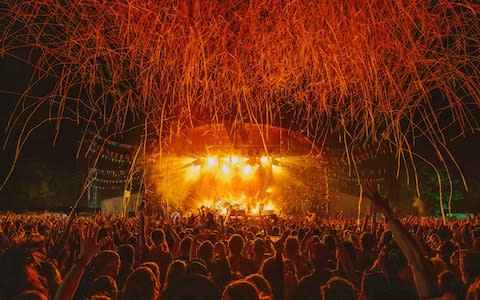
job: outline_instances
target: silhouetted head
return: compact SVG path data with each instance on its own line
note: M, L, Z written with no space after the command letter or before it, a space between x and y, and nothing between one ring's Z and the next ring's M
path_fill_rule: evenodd
M247 299L252 300L260 300L259 294L255 286L251 283L247 281L243 280L238 280L240 281L235 281L229 284L224 290L222 296L222 300L243 300Z
M245 278L245 280L253 284L262 295L265 296L271 297L272 295L272 291L270 285L266 279L262 275L256 274L251 274Z
M149 267L141 267L137 269L128 277L126 282L122 291L122 299L127 300L135 300L139 299L152 300L157 300L159 293L159 288L154 274Z
M238 234L234 234L230 239L228 245L230 251L232 255L240 255L244 245L244 241L242 237Z
M178 282L186 277L187 269L186 263L184 261L180 260L174 260L169 266L167 271L166 280L166 285L169 286Z
M161 229L157 229L151 232L151 238L153 242L156 246L160 246L165 240L165 234L163 230Z
M118 288L115 279L109 276L107 276L103 275L94 280L89 289L89 293L87 293L91 296L96 295L105 295L113 299L116 299L118 295Z
M343 300L355 300L357 299L354 285L349 281L337 276L335 276L327 281L321 288L322 298L324 300L336 299Z
M122 245L116 250L119 255L122 269L131 269L134 264L135 251L132 245L128 244L124 244L126 245Z
M110 250L103 250L98 253L94 258L92 262L92 267L96 277L100 277L98 276L105 275L110 276L115 278L118 274L120 266L120 257L117 252Z
M364 300L378 300L387 299L389 295L390 289L390 284L388 279L383 273L379 272L372 272L366 271L368 272L364 272L361 283L361 292Z

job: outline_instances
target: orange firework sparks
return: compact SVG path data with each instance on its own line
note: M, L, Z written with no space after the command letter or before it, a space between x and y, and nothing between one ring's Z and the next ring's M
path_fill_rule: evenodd
M8 126L10 131L18 125L24 114L33 115L43 106L48 107L50 119L58 122L57 131L62 120L71 119L88 127L95 120L101 120L102 128L114 128L116 133L125 132L127 119L145 118L145 129L153 127L160 136L200 119L216 123L232 118L241 122L272 124L285 115L311 138L318 141L328 132L341 132L350 161L355 155L355 146L369 142L385 144L397 151L398 163L413 161L412 147L417 136L427 137L443 162L450 155L440 114L448 114L461 133L478 130L476 112L480 104L480 54L480 6L472 1L341 1L218 1L214 0L174 1L117 0L111 1L73 1L36 0L30 1L7 1L0 13L2 21L1 54L15 56L17 48L31 48L32 55L20 58L35 66L36 73L13 114ZM50 93L44 97L32 100L28 95L32 87L47 77L56 78L56 84ZM19 150L32 130L41 125L28 118L18 142Z

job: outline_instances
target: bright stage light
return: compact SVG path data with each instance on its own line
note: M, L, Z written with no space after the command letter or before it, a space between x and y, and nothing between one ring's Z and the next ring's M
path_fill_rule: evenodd
M272 165L272 172L275 174L280 175L282 171L281 167L277 165Z
M267 156L262 156L260 159L261 164L264 166L269 164L270 160Z
M187 171L186 178L190 180L194 180L197 179L200 174L201 168L201 166L199 165L192 165Z
M275 210L275 206L270 202L266 204L263 209L264 211L273 212Z
M230 169L227 165L223 165L222 167L222 171L224 174L228 174L230 173Z
M240 160L238 156L232 156L230 161L231 161L232 164L237 164Z
M251 166L249 165L245 165L242 169L242 171L243 175L248 176L250 176L251 175L253 171Z
M213 167L217 166L218 162L218 158L216 157L211 156L207 157L207 165L209 168L213 168Z
M258 203L256 206L251 209L250 213L253 215L258 216L260 213L260 209Z

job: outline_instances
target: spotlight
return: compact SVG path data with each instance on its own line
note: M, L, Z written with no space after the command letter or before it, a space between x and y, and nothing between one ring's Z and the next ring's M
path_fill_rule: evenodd
M218 163L218 159L217 157L209 156L207 159L207 166L211 168L216 166Z
M267 156L262 156L260 159L261 164L264 166L268 164L269 164L270 160Z
M252 174L252 167L249 165L245 165L242 169L243 174L246 176L248 176Z
M230 161L231 161L232 164L237 164L239 161L240 160L238 156L232 156Z
M222 171L224 174L228 174L230 173L230 169L227 165L223 165L222 167Z

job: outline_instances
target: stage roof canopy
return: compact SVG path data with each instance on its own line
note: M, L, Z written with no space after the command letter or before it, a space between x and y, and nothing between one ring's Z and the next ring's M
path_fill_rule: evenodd
M260 125L248 123L240 126L225 123L221 124L205 125L187 129L179 132L166 141L163 147L163 152L168 154L197 156L209 154L226 153L231 153L240 154L244 156L258 156L262 155L283 156L291 155L298 156L314 156L319 158L321 153L320 149L315 145L308 138L297 132L280 127L258 124Z

